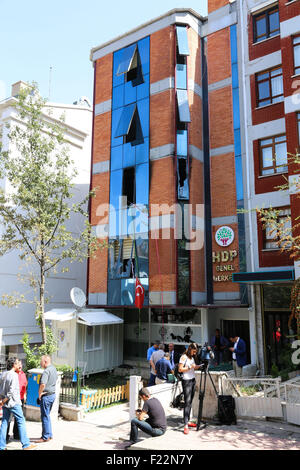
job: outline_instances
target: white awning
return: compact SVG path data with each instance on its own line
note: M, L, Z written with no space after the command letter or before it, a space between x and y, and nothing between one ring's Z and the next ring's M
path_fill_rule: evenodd
M119 324L123 323L123 319L120 318L113 314L106 311L102 309L90 309L83 312L79 312L78 315L77 322L83 324L90 326L102 325Z
M48 320L60 321L62 322L72 320L76 315L76 309L74 308L56 308L58 309L53 309L45 313L45 319Z

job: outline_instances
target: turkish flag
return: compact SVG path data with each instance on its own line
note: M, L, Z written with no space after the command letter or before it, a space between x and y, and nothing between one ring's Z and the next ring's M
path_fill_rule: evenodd
M143 307L144 299L144 288L137 277L136 276L135 294L135 306L140 309L141 308Z

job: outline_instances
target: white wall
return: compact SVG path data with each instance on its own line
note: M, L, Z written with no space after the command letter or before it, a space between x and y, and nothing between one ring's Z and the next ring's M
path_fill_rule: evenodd
M53 110L52 117L58 119L65 110L65 125L67 129L66 136L72 158L78 171L78 175L74 181L74 203L81 200L88 194L90 181L91 146L92 109L79 106L58 104L51 103L50 106ZM34 311L36 307L32 304L23 304L16 308L10 308L0 305L0 328L3 328L3 342L7 345L19 345L24 331L30 334L33 342L39 342L41 338L39 329L36 325ZM55 307L66 307L71 305L69 293L72 287L76 286L86 291L86 283L87 263L70 263L66 261L60 266L69 266L69 272L52 275L47 279L46 288L51 301L45 308L49 310ZM14 291L26 294L29 299L34 299L28 285L22 283L17 279L20 268L24 274L24 264L19 259L17 253L13 252L0 258L0 297L5 293L9 294ZM15 113L6 99L6 104L0 103L0 127L3 122L13 122ZM83 227L83 219L77 215L70 219L66 227L74 233L79 233ZM4 136L3 143L4 149L8 149L8 140ZM6 183L2 181L2 187Z

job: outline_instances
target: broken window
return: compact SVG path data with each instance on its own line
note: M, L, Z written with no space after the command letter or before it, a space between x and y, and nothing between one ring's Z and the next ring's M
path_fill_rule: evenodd
M178 188L178 199L188 200L189 199L189 195L188 174L188 162L186 157L178 157L177 162Z
M135 204L136 200L135 181L135 167L129 167L131 168L126 168L123 170L122 197L126 197L125 204L128 207Z

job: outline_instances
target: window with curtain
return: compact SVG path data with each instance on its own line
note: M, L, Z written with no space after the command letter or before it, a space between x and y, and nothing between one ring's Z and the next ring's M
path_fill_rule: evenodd
M276 67L276 68L256 74L257 103L257 107L261 107L283 101L284 97L283 92L283 86L282 67Z
M276 7L263 12L253 16L253 33L254 43L256 43L274 36L280 34L280 27L279 14L278 5Z
M286 135L280 135L278 136L274 136L267 139L263 139L259 141L260 153L260 175L264 176L267 175L271 175L288 171L288 165Z
M296 75L300 74L300 35L293 38L293 46L294 64L294 74Z

